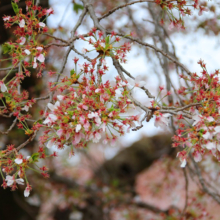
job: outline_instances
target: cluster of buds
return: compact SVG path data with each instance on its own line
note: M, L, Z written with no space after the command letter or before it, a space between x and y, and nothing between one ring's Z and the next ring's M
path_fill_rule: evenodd
M38 152L34 153L30 156L28 156L25 158L22 154L18 153L14 145L8 145L6 150L0 152L0 173L2 177L3 181L2 187L5 189L5 188L10 187L12 191L16 190L17 189L17 185L24 185L26 182L26 187L24 191L24 197L28 197L32 189L28 182L26 174L26 170L31 169L41 173L43 177L47 178L49 175L47 172L48 169L44 166L40 168L40 171L30 167L32 165L36 163L40 159L45 159L46 155L44 149L40 148Z
M3 53L11 55L13 67L0 82L0 99L4 107L0 109L0 114L15 116L18 120L17 128L24 129L26 134L30 136L33 135L34 131L39 129L42 125L35 123L32 129L29 129L25 120L31 118L31 115L27 113L32 106L36 101L33 99L28 100L29 96L28 92L24 90L22 91L18 91L18 87L26 76L30 76L29 68L39 69L37 76L41 76L43 68L46 68L44 63L46 52L44 46L39 44L37 39L40 34L47 32L47 28L44 22L40 21L41 18L48 16L53 13L53 9L43 9L39 6L34 5L33 1L26 1L26 14L23 14L21 9L18 8L17 1L12 2L12 6L16 15L14 16L4 16L3 19L5 23L5 27L8 28L14 27L14 33L17 38L16 42L8 42L3 45ZM30 169L29 165L37 162L39 158L45 158L45 151L40 148L38 153L35 153L31 156L25 157L16 150L13 145L9 145L6 150L0 151L0 171L3 181L3 188L9 187L13 190L17 189L17 184L24 185L26 182L26 187L24 193L25 197L29 196L31 189L26 176L26 169ZM18 67L18 71L13 78L11 76L12 70ZM49 177L45 169L41 169L43 177Z
M44 136L40 139L43 145L47 142L47 147L50 148L54 146L61 150L64 146L68 146L77 148L86 146L88 142L92 141L98 143L102 137L102 133L104 136L104 143L116 141L116 135L118 132L121 136L131 128L135 126L135 121L138 121L139 117L137 116L124 116L122 115L134 106L129 98L129 91L127 88L127 82L123 82L119 77L115 77L116 81L113 84L108 81L104 83L98 83L98 80L93 73L94 69L94 65L85 63L80 74L73 73L70 78L64 78L61 83L56 85L56 89L63 91L65 88L65 93L57 95L57 99L56 104L48 103L48 107L50 111L43 123L48 128L45 132Z
M37 157L32 156L28 156L24 159L23 155L18 153L14 147L14 145L9 145L6 150L2 151L1 152L0 157L0 161L1 167L0 171L3 181L2 187L5 188L10 187L12 191L16 190L17 188L17 184L24 185L24 179L25 177L27 187L26 188L24 192L24 196L27 197L29 196L31 189L31 187L28 182L26 177L25 172L29 165L31 163L35 162L36 158Z
M199 15L201 15L203 12L208 10L206 7L200 4L199 5L199 0L188 1L186 0L180 0L176 1L170 0L155 0L155 3L161 7L163 11L164 11L168 14L170 21L169 29L172 29L173 27L185 29L184 24L184 16L193 14L189 7L200 10L199 11ZM178 11L179 15L178 19L173 12L174 9ZM164 20L162 17L161 22L161 24L164 24Z
M112 30L111 35L107 35L106 37L102 36L104 35L101 31L97 31L96 28L93 28L89 33L90 38L88 39L87 39L82 36L80 36L81 39L88 42L91 46L92 45L99 54L96 58L96 59L100 57L100 58L104 58L108 56L112 57L118 60L123 63L126 63L126 53L130 51L131 47L131 43L127 42L126 41L123 45L117 46L115 46L113 45L121 40L121 38L115 35L117 34L113 31ZM85 48L83 48L83 53L84 53L91 52Z
M5 27L10 28L13 24L17 25L14 33L18 39L15 43L9 42L3 46L3 52L11 55L13 68L19 67L19 71L8 81L11 70L0 82L0 99L4 106L0 111L1 114L13 114L19 120L18 127L25 130L26 134L30 136L41 127L45 128L44 134L40 138L40 146L38 152L29 157L25 158L15 150L13 146L8 146L7 150L0 152L0 170L3 180L3 188L9 187L13 190L17 189L17 184L24 184L24 177L27 185L24 193L25 197L29 195L31 188L27 180L25 173L31 163L37 162L39 158L46 159L44 146L62 149L66 146L71 147L70 155L74 155L74 148L85 147L90 142L98 143L103 137L104 143L114 143L118 134L123 135L139 121L139 115L128 115L129 110L134 108L129 86L143 88L145 83L137 78L130 81L130 85L117 76L114 82L107 81L103 82L102 77L108 70L105 58L110 57L122 63L126 63L126 54L131 48L131 43L126 42L120 46L118 42L122 39L113 31L110 36L94 28L85 36L79 37L93 46L98 56L89 63L83 63L78 74L76 68L71 71L70 77L65 77L59 82L51 83L51 93L58 92L53 103L46 104L50 112L46 112L44 121L34 124L30 130L25 120L30 118L30 114L26 114L35 102L34 98L28 101L28 93L17 89L21 82L26 76L30 76L29 68L38 69L37 77L40 77L45 66L46 47L37 42L38 35L46 32L47 28L44 22L40 21L42 17L48 16L54 12L51 8L47 10L33 4L33 2L28 0L26 4L27 13L23 14L15 2L11 2L16 16L4 16ZM195 84L191 98L184 104L191 105L193 124L189 126L183 123L184 118L180 115L176 118L179 127L177 131L178 135L174 136L174 146L181 146L185 148L178 156L182 162L181 167L185 166L188 153L191 151L196 161L200 161L206 150L211 150L214 156L220 160L220 118L220 84L218 78L218 70L214 74L208 75L204 62L199 62L203 70L201 78L195 74L190 78L184 78ZM182 16L191 14L184 0L176 1L175 5L172 1L155 0L170 16L171 26L184 27ZM169 125L170 114L162 114L158 105L160 101L154 100L150 109L156 117L155 126L165 127ZM179 95L189 96L186 88L180 88ZM178 20L172 13L174 7L181 13ZM40 169L43 176L48 177L47 169L44 165ZM194 8L200 7L200 11L206 10L198 5L198 0L194 0ZM74 58L74 63L77 68L78 59ZM91 52L84 48L83 53ZM100 61L95 72L98 58ZM49 156L57 156L56 152ZM170 95L169 91L166 96Z
M14 43L10 42L4 44L3 49L4 53L10 54L12 57L12 62L14 67L18 65L21 61L23 70L24 68L24 75L30 76L30 71L26 68L31 67L35 68L39 67L39 71L38 76L40 77L42 73L41 73L45 65L44 63L46 51L42 45L38 45L37 39L36 39L38 35L47 32L48 30L45 23L39 20L43 17L48 16L53 13L53 9L43 9L39 6L35 6L32 1L26 1L26 7L27 13L23 15L21 9L19 10L15 2L12 5L16 14L14 17L8 16L4 16L3 19L5 23L5 28L9 28L16 23L18 25L14 31L15 36L19 39ZM18 73L22 75L23 73Z
M219 71L217 70L212 74L208 74L206 67L203 61L200 60L199 63L202 68L202 75L193 74L189 79L184 78L194 84L191 91L189 91L185 88L181 88L178 93L185 96L190 94L190 99L184 102L190 106L189 111L191 112L193 123L184 123L185 118L181 115L178 116L177 119L178 128L177 133L173 138L174 142L173 147L181 146L185 149L181 152L177 154L182 163L181 165L183 168L186 164L188 154L192 153L195 161L198 162L202 160L202 156L206 151L211 151L214 156L220 161L220 92Z

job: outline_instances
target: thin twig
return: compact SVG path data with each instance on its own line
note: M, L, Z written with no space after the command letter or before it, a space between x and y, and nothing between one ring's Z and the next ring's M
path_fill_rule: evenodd
M172 57L162 50L153 45L143 42L136 38L134 38L130 36L126 36L122 34L118 33L117 34L117 35L125 38L144 46L148 47L165 56L174 63L179 66L183 69L184 69L187 74L191 76L191 72L189 71L187 67L186 67L181 63L174 58ZM107 31L108 34L111 34L111 32Z
M200 169L198 165L194 160L191 154L190 155L191 160L193 163L195 168L195 172L198 177L200 183L202 187L202 190L209 195L217 202L218 202L219 205L220 203L220 196L217 194L210 191L206 185L201 173Z
M15 118L13 122L7 131L5 132L0 131L1 134L7 134L12 130L15 125L17 121L17 118Z
M124 4L116 7L111 10L110 10L105 14L101 17L98 18L98 22L99 21L107 17L116 11L123 8L133 4L140 3L155 3L155 1L143 0L138 0L140 1L136 1Z

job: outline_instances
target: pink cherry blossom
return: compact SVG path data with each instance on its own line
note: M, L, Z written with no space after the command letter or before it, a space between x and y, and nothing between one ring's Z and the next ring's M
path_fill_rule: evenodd
M57 132L57 134L60 138L61 137L63 133L63 129L59 129Z
M195 122L191 125L194 126L203 120L203 117L200 115L196 115L198 114L194 115L193 114L192 118Z
M20 40L20 45L24 45L26 41L26 38L25 37L21 37Z
M193 153L193 155L195 162L200 162L202 160L202 156L200 152L196 151Z
M53 10L54 9L50 8L46 10L47 14L49 14L53 12Z
M42 64L45 60L45 58L43 54L39 54L41 55L37 56L37 60L41 62Z
M156 116L155 123L154 122L155 127L158 127L167 128L167 125L168 127L170 121L169 118L171 115L172 114L166 113L165 114L161 114L158 116Z

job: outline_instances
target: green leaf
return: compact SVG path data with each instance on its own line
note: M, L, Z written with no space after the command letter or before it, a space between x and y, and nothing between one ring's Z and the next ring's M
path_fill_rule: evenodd
M73 115L73 111L67 111L68 114L71 118Z
M109 44L110 40L110 36L108 36L105 38L106 44Z
M12 50L13 46L8 44L9 43L5 43L2 47L3 49L3 53L6 54L10 52Z
M31 159L33 160L30 160L31 163L38 162L39 157L39 153L34 153L33 155L32 153Z
M75 70L73 68L70 72L71 76L75 74Z
M80 10L83 10L84 9L83 5L79 5L81 4L74 3L74 4L73 10L78 14L79 9Z
M34 121L34 125L38 123L41 124L43 124L43 121L44 120L41 119L37 120L35 123Z
M111 112L115 110L113 104L112 104L111 108L107 109Z
M19 8L17 4L13 2L11 2L13 10L14 10L15 14L18 14L19 12Z

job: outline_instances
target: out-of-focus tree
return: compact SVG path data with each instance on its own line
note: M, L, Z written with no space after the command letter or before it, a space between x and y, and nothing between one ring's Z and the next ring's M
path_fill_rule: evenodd
M219 30L217 2L200 2L196 0L167 1L163 0L112 1L96 0L71 1L66 6L64 14L60 17L56 28L47 28L47 16L54 16L53 25L58 19L46 1L16 1L1 1L0 14L0 41L1 45L0 80L0 91L1 143L0 160L2 183L0 206L0 219L69 219L73 220L138 219L193 219L213 219L220 203L219 187L220 125L220 110L219 70L209 74L204 61L198 60L202 73L193 73L190 68L180 62L172 37L180 31L190 36L197 30L202 28L206 34L218 35ZM145 129L145 124L154 120L155 127L163 128L164 132L154 136L143 138L129 147L123 148L110 159L106 160L103 154L110 145L115 145L120 148L119 137L129 132L136 132ZM151 73L141 74L141 67L134 62L135 72L126 67L137 57L129 55L129 51L141 54L146 61L146 66ZM197 12L200 16L205 13L210 16L199 17L192 14ZM62 26L64 19L68 19L68 26ZM66 11L71 7L72 17Z

